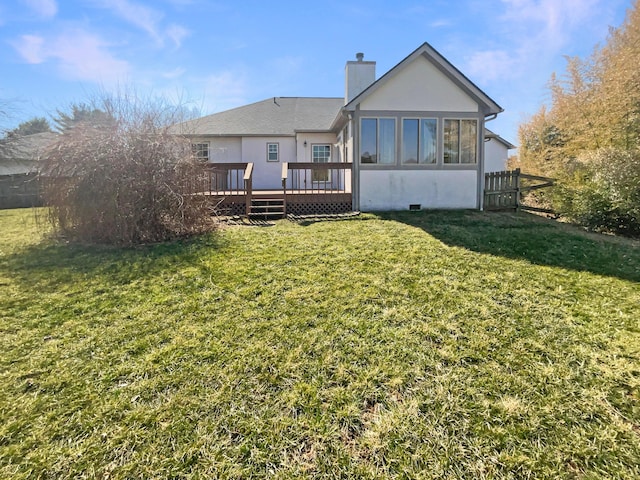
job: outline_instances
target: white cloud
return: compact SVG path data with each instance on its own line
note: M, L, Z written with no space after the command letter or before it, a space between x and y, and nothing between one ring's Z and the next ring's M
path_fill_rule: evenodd
M34 13L40 17L45 18L51 18L56 15L58 10L58 6L55 0L22 0Z
M221 111L243 105L247 103L247 87L246 76L243 72L226 70L222 72L210 75L206 77L199 82L204 93L203 103L206 111L210 112Z
M163 43L159 30L159 24L164 16L161 12L143 5L134 3L127 0L103 0L99 3L102 7L111 10L122 19L128 22L146 32L155 40L159 43Z
M502 45L498 48L489 48L477 51L469 55L464 70L473 78L482 83L518 78L536 79L542 73L547 76L560 55L566 53L565 51L581 32L590 19L597 18L602 8L604 0L500 0L505 8L504 13L496 15L496 36L491 40Z
M500 19L505 22L509 22L512 28L520 33L522 43L535 43L538 49L549 49L557 51L567 44L574 30L581 27L587 19L594 17L597 13L601 3L597 0L501 0L506 7L506 12Z
M175 69L170 71L164 72L161 75L165 78L170 79L174 79L182 76L186 71L187 70L181 67L179 67Z
M484 83L500 79L510 77L514 73L514 60L510 54L503 50L486 50L473 53L467 62L467 66L465 70L471 78L476 79L479 83Z
M449 20L443 19L439 19L433 21L429 23L429 27L433 28L437 28L448 27L452 25L452 22Z
M34 35L22 35L19 41L13 42L13 45L21 56L25 59L27 63L34 64L38 64L43 62L44 58L42 50L45 41L42 37Z
M179 25L172 24L167 28L166 33L169 38L174 42L176 48L179 48L182 44L182 40L190 34L189 30Z
M33 64L43 63L50 60L55 61L62 75L69 79L90 81L102 84L112 84L122 81L128 73L130 68L127 62L116 58L107 50L108 44L95 34L79 29L73 29L50 38L46 38L33 35L24 35L12 44L26 62Z
M158 45L162 46L167 38L173 42L176 48L180 47L184 38L189 35L190 31L181 25L171 24L165 28L161 25L165 16L163 12L139 3L135 3L129 0L98 0L98 5L106 9L110 10L121 19L135 26L148 34Z

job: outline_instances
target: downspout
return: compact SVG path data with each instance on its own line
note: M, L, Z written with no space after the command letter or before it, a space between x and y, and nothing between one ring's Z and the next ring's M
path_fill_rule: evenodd
M485 126L486 122L491 121L497 118L498 113L493 113L488 115L485 115L482 121L482 141L478 140L480 147L481 157L481 161L479 166L478 183L478 200L479 210L483 212L484 206L484 197L485 175L485 149L484 140Z
M351 145L352 169L352 207L354 211L360 211L360 167L358 155L359 149L359 116L358 114L359 106L356 107L356 112L349 112L348 115L352 140Z

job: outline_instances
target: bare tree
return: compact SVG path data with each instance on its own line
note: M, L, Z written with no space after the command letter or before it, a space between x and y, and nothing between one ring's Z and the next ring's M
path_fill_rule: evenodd
M68 238L79 241L127 245L160 241L205 231L213 226L208 196L197 194L204 178L201 164L195 159L189 140L169 133L168 127L182 119L174 116L180 109L158 99L143 99L131 94L117 96L104 95L90 107L92 114L64 126L59 140L48 153L42 169L45 202L50 206L48 218L58 232Z

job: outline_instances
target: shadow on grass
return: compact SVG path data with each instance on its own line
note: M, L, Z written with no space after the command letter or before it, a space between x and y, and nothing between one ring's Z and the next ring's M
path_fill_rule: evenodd
M448 245L465 248L472 251L515 259L521 259L539 265L559 267L579 271L585 271L601 275L640 282L640 244L633 240L586 233L574 227L526 213L516 213L465 211L430 211L408 212L382 212L376 215L382 219L396 221L419 228Z
M13 278L25 284L37 285L39 289L54 290L58 285L84 281L88 278L99 278L107 283L124 285L138 280L151 278L173 268L182 267L186 264L194 264L212 248L219 248L224 244L221 236L215 233L211 233L191 238L156 244L133 247L92 246L60 243L49 240L19 250L12 254L0 259L0 266L6 267L7 271L11 273Z

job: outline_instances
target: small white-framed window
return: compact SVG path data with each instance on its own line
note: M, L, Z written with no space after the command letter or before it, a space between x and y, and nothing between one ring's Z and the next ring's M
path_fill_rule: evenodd
M331 145L327 144L312 144L312 163L327 163L331 162ZM312 175L312 180L315 182L325 182L329 180L329 171L324 169L318 170L314 169Z
M267 143L267 161L270 162L278 162L279 160L279 143Z
M192 143L192 151L196 159L200 160L204 162L208 162L210 157L210 149L209 143L202 142L204 143Z

